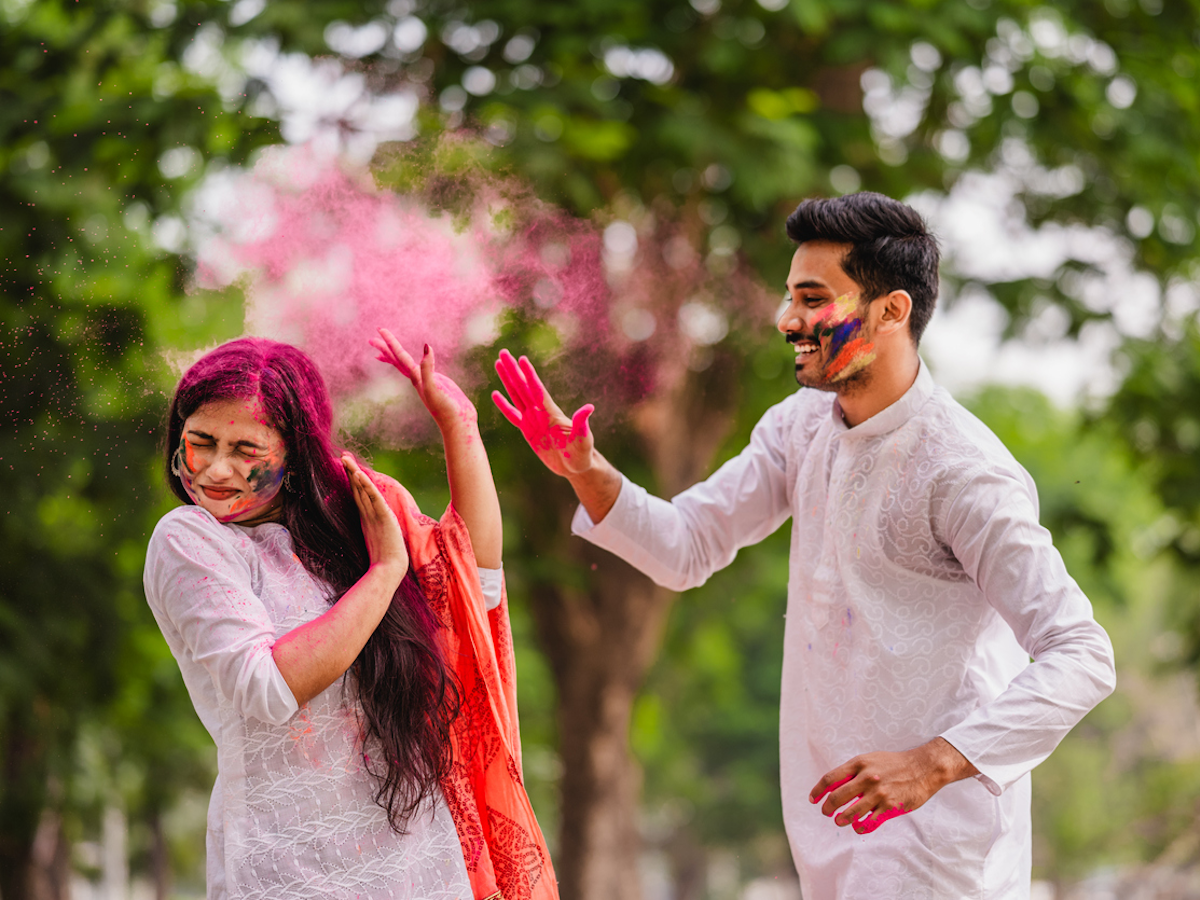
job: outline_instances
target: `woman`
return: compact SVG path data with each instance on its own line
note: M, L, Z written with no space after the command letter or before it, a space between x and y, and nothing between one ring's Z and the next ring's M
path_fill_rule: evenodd
M335 454L331 441L332 414L326 386L309 358L293 346L248 337L217 347L188 370L177 387L168 418L167 468L170 487L185 504L163 517L150 540L144 578L148 602L178 663L198 714L218 746L218 770L209 811L207 872L209 898L412 898L416 900L554 898L557 892L545 847L520 782L511 656L501 578L501 518L496 492L472 405L452 381L436 372L428 345L418 366L388 331L380 330L379 357L409 378L442 432L452 504L440 524L420 514L408 493L391 479L365 471L349 453Z

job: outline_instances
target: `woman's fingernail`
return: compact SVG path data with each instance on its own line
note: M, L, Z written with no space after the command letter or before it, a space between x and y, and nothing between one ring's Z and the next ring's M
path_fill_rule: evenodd
M427 355L431 352L431 350L430 346L427 342L424 346L424 354Z

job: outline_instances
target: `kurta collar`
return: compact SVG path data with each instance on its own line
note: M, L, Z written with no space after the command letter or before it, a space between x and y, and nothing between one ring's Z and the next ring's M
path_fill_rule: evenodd
M851 428L846 425L840 405L836 399L832 405L831 416L835 433L843 433L850 437L869 437L885 434L903 425L921 408L932 394L936 386L925 363L919 359L919 370L913 385L895 402L870 418Z

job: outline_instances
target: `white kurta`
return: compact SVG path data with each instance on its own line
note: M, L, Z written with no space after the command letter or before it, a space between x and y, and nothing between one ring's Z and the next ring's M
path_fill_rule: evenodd
M1115 684L1111 643L1039 522L1035 484L998 439L933 381L923 364L915 383L898 402L854 428L846 427L833 395L806 388L769 410L756 427L748 447L708 479L666 503L626 480L613 510L596 526L581 507L572 528L675 591L694 587L731 562L739 548L763 539L792 516L793 524L781 698L781 783L785 823L806 900L834 898L1027 898L1030 884L1030 772ZM863 836L836 826L807 797L822 774L865 751L910 749L941 735L978 768L980 776L948 785L921 808Z
M271 523L250 527L222 524L199 506L184 506L169 512L158 524L149 543L144 578L147 599L180 669L196 711L218 747L218 775L209 806L207 850L207 897L266 900L342 897L364 900L468 900L471 895L460 842L442 796L408 822L408 835L395 835L373 797L376 781L365 771L357 705L346 693L343 677L299 709L270 651L277 638L329 609L325 587L310 576L295 555L287 528ZM499 571L480 570L492 594L499 600Z

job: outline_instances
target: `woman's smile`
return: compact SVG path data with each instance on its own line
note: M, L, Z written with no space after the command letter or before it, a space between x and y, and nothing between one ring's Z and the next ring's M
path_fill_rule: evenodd
M199 485L203 493L211 499L220 501L227 500L241 492L235 488L223 487L217 487L205 485Z

